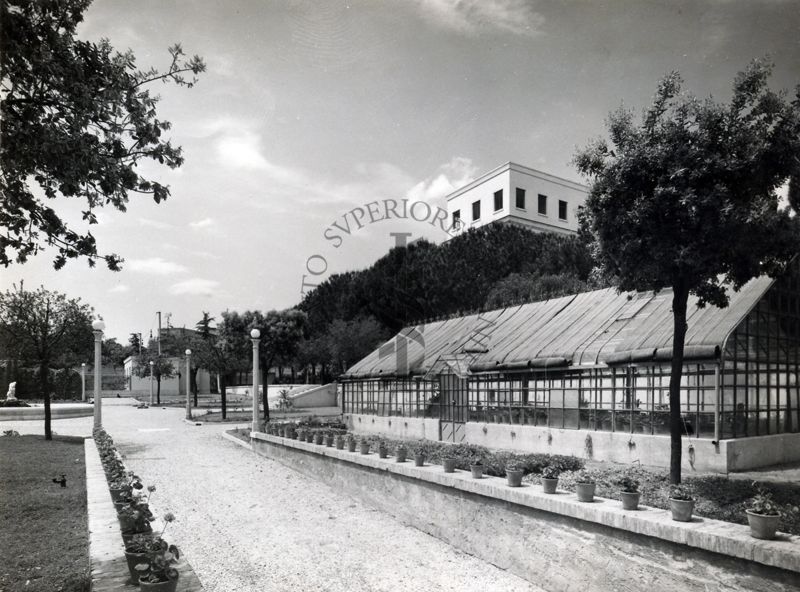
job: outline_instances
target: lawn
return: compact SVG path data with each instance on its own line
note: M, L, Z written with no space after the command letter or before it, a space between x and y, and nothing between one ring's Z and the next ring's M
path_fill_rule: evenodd
M89 592L91 583L90 572L84 452L82 441L71 441L57 438L48 442L41 436L1 436L0 444L0 550L0 590L23 590L27 592ZM66 489L51 480L66 475Z

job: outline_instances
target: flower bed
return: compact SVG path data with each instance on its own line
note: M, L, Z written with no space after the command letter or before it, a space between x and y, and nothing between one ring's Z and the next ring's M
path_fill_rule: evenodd
M102 428L94 431L94 438L109 487L110 494L115 504L125 546L126 556L132 584L138 584L143 591L154 589L165 590L175 592L180 572L174 567L180 556L179 550L165 541L162 537L166 528L176 517L170 512L165 513L162 518L164 525L160 532L153 532L151 524L155 517L150 509L149 502L156 489L154 485L144 486L138 476L132 471L127 471L121 457L113 443L113 440Z

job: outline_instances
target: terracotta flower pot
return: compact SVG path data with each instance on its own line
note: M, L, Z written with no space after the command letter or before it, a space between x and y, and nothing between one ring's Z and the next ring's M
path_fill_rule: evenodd
M471 474L473 479L482 479L483 475L483 471L484 469L483 465L470 465Z
M672 514L672 519L676 521L687 522L691 521L692 518L692 514L695 502L694 500L680 500L669 498L669 501Z
M324 437L322 433L316 433L314 441L316 445L322 445L324 442Z
M360 454L365 455L369 454L370 448L370 446L368 442L362 441L360 444Z
M620 493L622 504L623 510L637 510L639 505L640 497L640 492L627 492L621 491Z
M325 443L326 447L333 447L334 443L334 436L332 435L327 435L325 439Z
M414 460L415 466L420 467L424 466L425 460L425 455L423 454L415 454L414 456Z
M349 453L350 452L355 452L357 443L355 440L348 440L347 445Z
M383 446L379 446L378 450L379 456L379 457L383 459L387 458L388 454L388 450L387 448Z
M750 528L751 536L758 539L767 540L771 540L775 538L777 529L780 522L780 515L766 515L754 513L750 510L746 510L747 517Z
M173 580L169 580L165 582L151 583L139 581L140 590L143 592L176 592L179 577Z
M139 572L135 568L136 565L147 561L147 555L143 553L132 553L125 551L126 560L131 578L131 582L133 585L137 585L139 580Z
M557 489L558 482L558 478L542 478L542 482L543 492L547 494L555 494Z
M406 462L407 454L407 449L404 447L398 447L395 452L396 456L396 462L401 463L402 463Z
M345 449L344 448L344 440L341 436L336 438L336 449L341 450Z
M596 487L596 483L576 483L576 494L579 502L591 502L594 500L594 496Z
M445 473L454 473L455 471L456 459L452 458L444 458L443 461L443 468Z
M506 473L507 479L507 483L509 487L520 487L522 483L522 479L524 475L524 470L507 470Z

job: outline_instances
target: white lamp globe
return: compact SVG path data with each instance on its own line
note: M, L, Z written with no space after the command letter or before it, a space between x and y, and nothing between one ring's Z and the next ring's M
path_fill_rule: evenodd
M105 328L105 323L99 317L92 322L92 326L93 330L98 331L103 331Z
M152 367L154 364L155 363L151 360L150 362L149 360L149 365Z
M187 349L186 348L185 353L188 356L192 354L191 349Z
M257 329L252 329L250 333L251 338L254 339L259 339L260 337L260 331Z
M82 368L83 367L86 367L86 363L81 363Z

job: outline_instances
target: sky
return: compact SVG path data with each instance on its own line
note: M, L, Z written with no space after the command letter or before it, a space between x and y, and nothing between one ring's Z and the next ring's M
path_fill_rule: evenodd
M78 32L79 38L97 41L106 37L117 50L133 49L140 69L168 66L167 47L179 41L188 54L200 54L209 67L193 89L158 84L158 117L173 122L169 138L184 149L185 165L177 170L145 164L141 174L170 186L171 198L159 205L147 196L132 195L126 212L103 209L93 230L101 252L113 252L126 259L120 273L72 260L60 272L52 269L53 252L46 250L24 264L0 269L0 290L23 282L28 289L41 285L89 303L106 321L106 335L126 342L130 332L155 333L159 310L165 325L193 327L206 310L219 320L221 310L282 309L298 304L305 289L337 272L367 267L396 244L395 232L439 242L447 235L426 221L395 219L356 224L354 216L370 202L390 199L445 208L445 195L508 160L582 183L571 161L576 148L603 134L606 114L622 105L638 110L647 105L661 76L674 69L683 75L686 91L727 102L734 76L753 59L770 55L776 66L770 85L791 90L800 82L800 0L583 1L471 0L318 1L314 0L94 0ZM49 204L80 229L79 202L63 199Z

